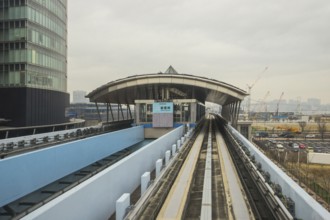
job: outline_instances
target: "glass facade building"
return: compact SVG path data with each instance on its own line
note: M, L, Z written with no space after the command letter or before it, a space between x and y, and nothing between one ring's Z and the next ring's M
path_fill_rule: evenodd
M0 0L0 106L0 118L10 119L10 125L19 126L28 126L61 123L65 122L65 109L69 104L69 95L67 92L67 0Z

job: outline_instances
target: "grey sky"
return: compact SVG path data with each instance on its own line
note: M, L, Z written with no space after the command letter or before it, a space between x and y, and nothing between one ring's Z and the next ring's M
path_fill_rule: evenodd
M311 97L320 98L323 104L330 102L330 0L324 0L137 0L101 0L91 1L69 0L68 20L69 24L68 61L68 89L70 93L74 90L84 90L88 92L110 81L137 74L164 72L170 64L179 72L212 78L231 84L245 90L261 75L258 81L252 90L252 100L259 100L270 90L269 100L278 99L281 93L285 92L284 99L296 99L300 96L302 101Z

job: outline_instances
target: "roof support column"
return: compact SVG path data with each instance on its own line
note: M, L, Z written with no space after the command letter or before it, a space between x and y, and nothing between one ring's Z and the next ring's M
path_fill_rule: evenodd
M126 117L127 121L129 118L129 114L128 107L130 105L126 104Z
M239 111L240 102L238 101L236 101L233 105L232 120L232 124L235 129L237 127L237 123Z
M235 117L236 107L236 103L232 103L231 105L230 103L230 118L231 124L234 128L235 126Z
M106 103L107 107L106 105L107 109L107 112L106 117L107 115L106 121L108 124L109 120L109 103Z
M112 109L111 103L109 103L109 107L112 118L112 121L114 121L114 117Z
M166 87L165 90L165 99L168 100L170 99L170 92L168 87Z
M131 111L130 106L131 105L127 104L127 109L130 116L130 119L134 118L132 116L132 115Z
M120 117L120 110L119 112L120 109L119 108L120 104L118 102L117 107L117 121L119 121Z
M161 100L164 100L165 98L165 92L164 89L165 91L164 87L161 87Z
M231 122L230 113L230 106L228 105L224 106L223 107L221 113L222 117L228 121L229 122Z
M236 119L236 127L237 129L237 124L239 117L240 109L241 105L241 101L237 101L238 106L237 110Z
M119 104L117 105L119 106L122 117L122 120L125 120L123 111L122 106L123 105ZM118 119L119 119L119 118L118 117Z
M99 109L98 104L96 101L95 103L98 114L99 118L99 122L102 122L101 115Z

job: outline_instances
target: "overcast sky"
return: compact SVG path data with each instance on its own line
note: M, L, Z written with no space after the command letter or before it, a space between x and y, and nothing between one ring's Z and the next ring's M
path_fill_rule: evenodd
M179 72L216 79L233 85L247 91L247 84L252 85L252 100L261 100L269 90L268 101L276 99L284 92L283 99L300 99L304 101L311 97L321 99L322 104L330 103L330 0L324 0L97 0L93 1L69 0L68 17L68 91L83 90L89 92L106 83L121 78L138 74L164 72L170 64Z

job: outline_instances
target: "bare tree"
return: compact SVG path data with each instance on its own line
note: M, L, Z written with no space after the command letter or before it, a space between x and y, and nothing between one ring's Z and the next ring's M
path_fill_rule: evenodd
M307 122L305 121L300 121L298 122L301 129L301 133L303 134L304 132L305 126L306 128Z
M326 131L326 123L324 119L319 118L318 117L316 121L318 125L318 130L322 139L323 142L324 139L324 135Z

